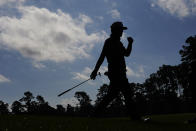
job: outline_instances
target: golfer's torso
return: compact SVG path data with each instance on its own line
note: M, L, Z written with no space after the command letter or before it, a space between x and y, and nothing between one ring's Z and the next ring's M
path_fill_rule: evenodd
M106 48L106 56L108 63L108 71L111 73L125 73L126 71L126 66L124 57L125 49L123 46L123 44L119 41L121 40L117 40L109 38L106 42L105 44Z

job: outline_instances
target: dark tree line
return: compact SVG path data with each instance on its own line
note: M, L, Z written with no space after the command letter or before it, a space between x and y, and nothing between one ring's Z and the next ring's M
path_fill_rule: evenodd
M77 92L75 93L75 97L79 102L78 106L74 107L72 107L69 103L66 108L59 104L55 106L57 107L55 108L49 105L49 103L44 100L44 97L40 96L42 95L39 95L35 97L33 95L31 92L27 91L28 92L25 92L23 97L22 98L18 100L13 102L11 106L11 111L9 111L8 106L9 106L8 104L3 102L4 101L0 101L0 115L3 114L27 114L40 115L38 114L45 115L51 114L49 115L63 115L76 116L81 115L79 116L84 116L91 115L89 114L93 107L91 104L91 100L89 96L85 93L87 92Z
M169 65L163 65L159 68L157 72L151 74L142 84L138 83L130 83L130 89L131 87L134 94L133 100L136 101L137 110L143 114L158 114L169 113L192 112L196 112L196 89L195 84L196 76L195 70L196 64L196 36L192 37L187 38L186 43L179 52L181 59L182 63L178 65L173 66ZM23 97L19 100L12 103L11 108L11 113L8 108L8 104L0 100L0 114L6 114L10 113L17 114L53 114L58 115L81 116L89 116L93 112L94 108L103 98L108 92L109 85L103 84L98 91L97 98L94 105L91 104L91 100L89 96L86 92L76 92L74 97L78 100L79 103L75 108L68 104L66 108L61 105L56 105L56 108L51 107L48 102L45 101L43 97L39 95L35 98L31 92L25 92ZM126 116L126 110L123 96L120 93L119 96L110 103L107 108L105 112L107 116Z

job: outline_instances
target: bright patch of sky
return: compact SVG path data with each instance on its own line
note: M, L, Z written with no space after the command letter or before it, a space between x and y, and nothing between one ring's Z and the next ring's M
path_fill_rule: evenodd
M70 88L79 83L89 78L89 76L94 67L102 49L105 39L109 37L110 33L110 25L115 21L122 21L128 28L121 39L125 47L127 46L127 41L126 37L132 36L134 40L132 53L130 57L126 58L127 68L127 75L129 82L142 83L152 73L156 72L161 65L166 64L175 65L180 63L180 57L179 52L186 38L191 35L195 35L196 25L196 0L142 0L136 1L124 0L120 1L114 0L85 0L81 1L75 0L35 0L1 0L0 3L0 85L0 99L11 104L15 100L20 99L25 91L30 91L35 95L41 95L53 105L60 104L75 103L73 98L75 91L85 91L90 95L91 99L95 100L98 88L104 83L110 83L105 75L99 76L95 81L91 81L57 99L58 93ZM107 61L105 60L99 71L102 75L107 69Z

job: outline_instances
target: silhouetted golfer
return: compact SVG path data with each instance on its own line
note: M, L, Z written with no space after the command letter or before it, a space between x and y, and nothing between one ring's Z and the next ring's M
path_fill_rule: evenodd
M136 111L135 103L132 101L133 93L129 85L128 78L127 80L126 73L126 69L125 56L127 57L130 55L132 48L133 39L130 37L127 38L128 42L128 46L126 49L123 45L120 40L121 37L123 33L123 30L125 30L128 28L123 26L122 22L114 22L111 26L111 35L105 42L100 56L93 71L90 75L91 79L95 79L97 75L97 73L100 67L103 62L105 57L107 58L108 66L108 73L107 75L110 81L110 84L108 93L98 105L96 108L96 113L101 113L106 107L120 92L122 92L123 96L124 94L126 107L128 108L128 112L132 119L141 119Z

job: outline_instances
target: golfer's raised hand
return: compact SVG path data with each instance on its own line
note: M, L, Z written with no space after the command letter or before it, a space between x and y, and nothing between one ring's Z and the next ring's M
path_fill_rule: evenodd
M133 43L133 38L131 37L127 37L127 39L129 43Z
M90 77L91 79L95 80L97 75L97 71L94 70L91 74Z

